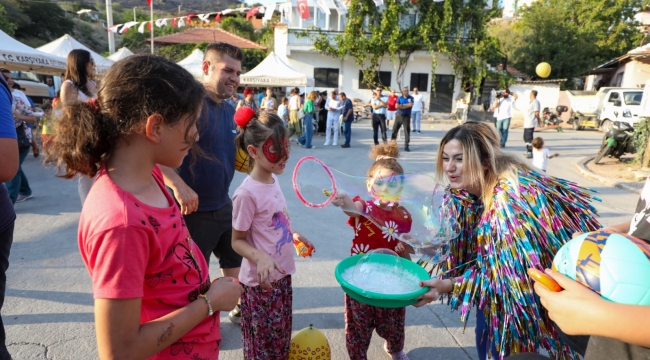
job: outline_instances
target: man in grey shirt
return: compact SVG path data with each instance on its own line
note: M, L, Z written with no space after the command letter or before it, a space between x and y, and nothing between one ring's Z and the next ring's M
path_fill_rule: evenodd
M527 155L526 153L527 158L532 158L532 143L534 135L534 130L537 124L539 124L540 119L539 115L540 111L540 102L536 98L538 93L536 90L532 90L530 94L530 101L524 116L524 140L526 147Z

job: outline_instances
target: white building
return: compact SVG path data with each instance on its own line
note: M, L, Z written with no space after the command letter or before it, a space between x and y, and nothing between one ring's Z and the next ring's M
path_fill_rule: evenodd
M502 0L503 11L502 18L511 18L522 15L521 14L522 7L526 6L530 6L530 5L537 0Z
M320 91L337 89L346 93L348 97L361 99L365 102L371 99L373 91L360 81L362 77L361 69L351 57L340 59L323 55L315 49L311 38L298 36L302 31L315 32L314 28L318 28L332 36L344 30L346 22L345 10L341 11L333 0L319 0L320 4L329 10L329 15L312 0L308 0L310 19L304 20L300 17L295 0L291 2L279 4L278 9L281 13L283 23L275 25L274 52L295 70L314 78L315 89ZM453 67L445 54L438 55L435 80L435 97L431 91L431 83L432 55L424 51L418 51L411 55L401 83L411 89L417 87L427 100L427 110L431 112L448 113L455 111L455 100L460 92L461 80L456 76ZM384 87L394 88L399 93L397 78L397 67L387 55L380 68L379 77ZM410 15L400 19L404 26L415 25L416 15ZM344 1L339 1L339 6L343 6Z

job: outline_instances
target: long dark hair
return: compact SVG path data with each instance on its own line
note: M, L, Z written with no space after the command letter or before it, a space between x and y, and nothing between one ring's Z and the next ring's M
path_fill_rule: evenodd
M61 177L72 178L78 173L93 177L108 158L119 140L133 133L142 133L147 117L159 113L170 127L189 115L193 121L189 121L186 131L186 142L194 145L195 137L190 135L190 129L195 124L204 96L204 89L187 70L164 58L152 55L135 55L119 61L111 66L103 79L98 92L98 97L86 103L80 102L65 108L64 114L55 125L52 144L47 149L47 159L57 164L58 168L66 168Z
M92 59L89 51L81 49L73 49L68 55L66 65L65 80L69 80L73 83L75 87L89 97L95 96L88 91L87 84L89 77L86 68Z

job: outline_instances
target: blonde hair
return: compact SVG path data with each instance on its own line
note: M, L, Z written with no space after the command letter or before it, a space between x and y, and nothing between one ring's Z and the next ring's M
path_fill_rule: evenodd
M319 93L316 91L312 91L307 95L307 99L310 100L314 101L319 97Z
M507 178L516 182L518 178L517 173L519 169L530 170L529 166L522 159L517 156L501 152L498 136L494 128L486 123L468 122L450 130L443 138L439 147L436 169L437 176L440 181L448 180L443 167L443 151L446 144L453 140L459 141L463 148L463 176L474 186L478 187L481 192L480 197L487 211L492 205L494 189L502 178Z
M373 164L369 168L367 172L367 177L372 177L378 169L383 168L393 171L398 174L404 174L404 171L401 165L396 161L399 156L399 148L396 141L392 141L388 144L384 144L373 146L369 153L369 157L373 160Z

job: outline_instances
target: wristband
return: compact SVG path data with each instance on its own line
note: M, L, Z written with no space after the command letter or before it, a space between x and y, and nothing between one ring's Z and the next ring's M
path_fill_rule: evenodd
M212 308L211 305L210 301L206 295L202 294L200 294L199 297L204 299L208 306L208 314L209 316L213 316L214 313Z

